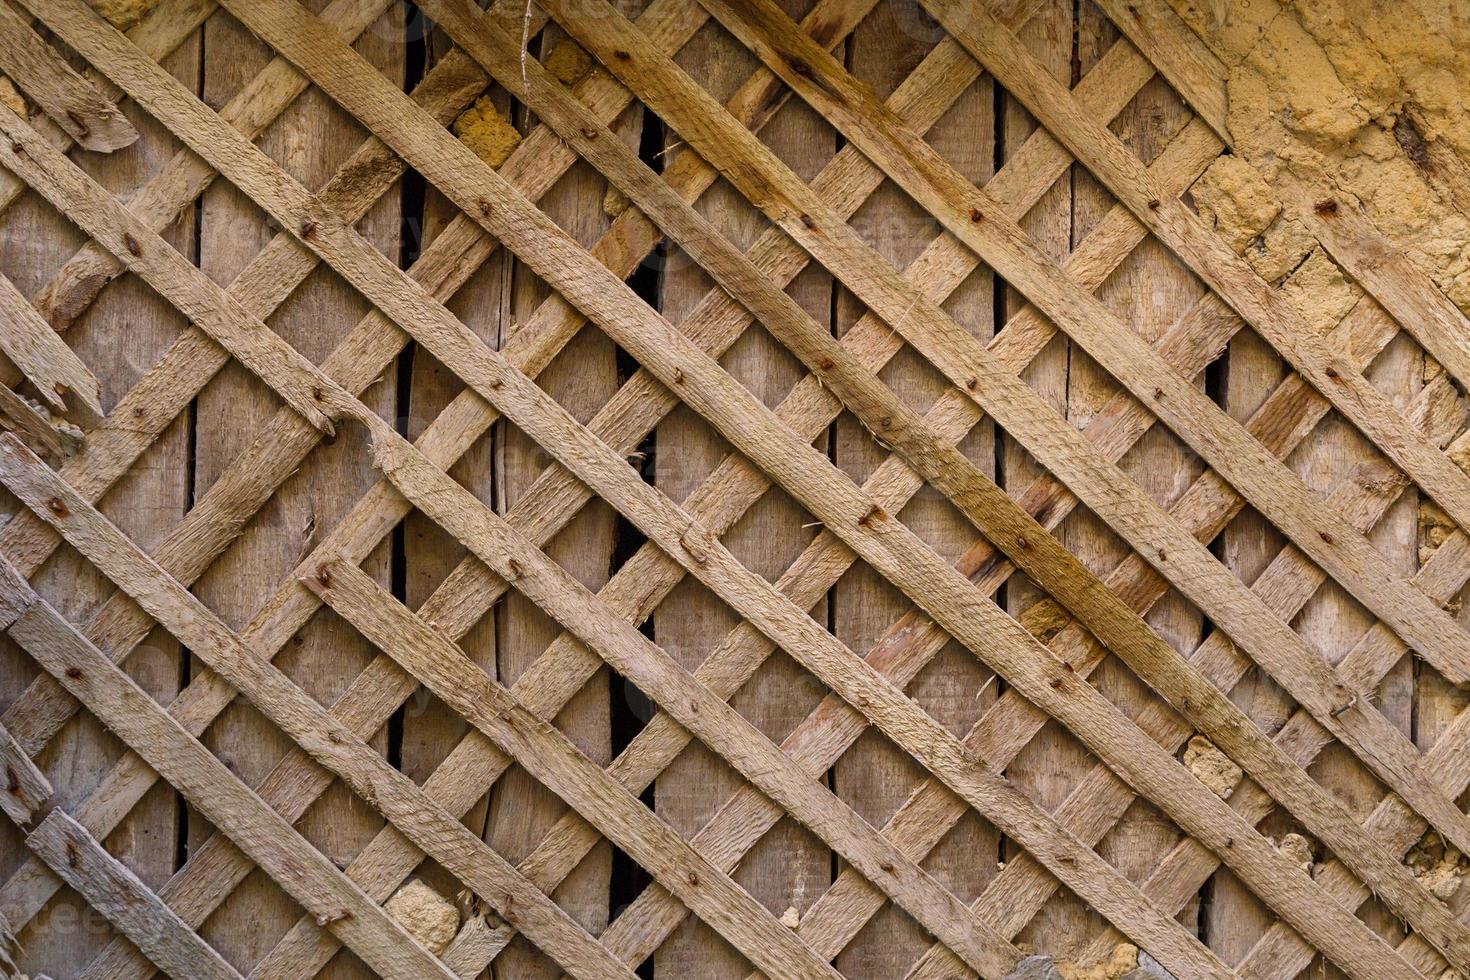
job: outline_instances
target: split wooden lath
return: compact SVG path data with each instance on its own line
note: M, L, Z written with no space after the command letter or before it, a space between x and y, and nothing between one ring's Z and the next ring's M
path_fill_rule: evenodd
M1345 199L1287 200L1284 210L1361 295L1328 330L1220 235L1188 191L1228 149L1226 70L1167 4L1036 0L624 0L418 0L0 1L0 67L19 97L0 101L0 476L13 512L0 531L5 840L0 905L20 970L69 977L786 977L1292 976L1314 967L1384 979L1470 970L1470 935L1457 893L1470 822L1457 802L1470 783L1470 645L1455 602L1470 573L1470 477L1460 468L1470 352L1463 315ZM1421 505L1442 516L1432 540L1419 540Z

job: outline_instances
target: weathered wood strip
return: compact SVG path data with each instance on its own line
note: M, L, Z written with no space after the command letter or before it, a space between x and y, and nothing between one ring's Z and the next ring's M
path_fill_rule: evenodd
M76 433L61 429L51 418L42 416L42 411L7 386L0 383L0 424L18 435L38 454L59 461L69 456L76 450L79 440Z
M1226 91L1227 69L1215 54L1209 50L1169 6L1162 4L1131 4L1123 0L1094 0L1112 25L1143 53L1202 119L1206 121L1223 142L1229 143L1227 95Z
M0 809L13 821L24 828L32 823L38 811L48 802L54 790L43 774L5 728L0 725L0 763L6 784L0 792ZM5 612L6 627L25 610L19 603L12 605L13 595L3 598L7 605Z
M26 837L27 845L161 968L173 976L217 980L240 980L241 974L184 923L128 869L109 854L83 827L59 808Z
M0 67L59 127L86 149L106 153L128 146L138 139L138 132L122 113L34 32L26 21L9 3L0 3Z
M26 298L7 277L0 276L0 349L33 386L41 398L59 412L67 412L74 406L82 410L84 421L94 421L102 416L100 381L39 314Z

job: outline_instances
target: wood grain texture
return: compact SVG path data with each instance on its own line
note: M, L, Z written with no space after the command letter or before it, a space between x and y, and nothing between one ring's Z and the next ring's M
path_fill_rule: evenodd
M1033 947L1080 970L1141 947L1177 976L1433 976L1470 966L1470 934L1410 853L1429 830L1468 850L1464 633L1455 596L1470 580L1461 459L1470 456L1463 315L1365 220L1321 188L1297 187L1284 211L1353 282L1357 304L1317 329L1290 278L1266 283L1194 215L1186 192L1227 142L1224 69L1171 11L1128 4L911 0L548 0L541 6L471 0L165 0L122 33L80 0L0 0L0 58L29 101L0 107L0 227L28 232L0 260L0 482L21 498L0 532L0 620L9 625L0 746L16 826L60 808L31 840L4 829L0 913L23 932L25 969L94 980L173 975L559 977L1004 977ZM421 947L383 905L412 875L460 906ZM519 145L491 167L449 128L480 97L518 132ZM1203 784L1180 754L1201 733L1245 771L1229 792ZM143 134L109 156L88 155L89 116ZM105 345L138 314L153 328L124 364ZM1311 873L1277 845L1288 830L1310 837Z

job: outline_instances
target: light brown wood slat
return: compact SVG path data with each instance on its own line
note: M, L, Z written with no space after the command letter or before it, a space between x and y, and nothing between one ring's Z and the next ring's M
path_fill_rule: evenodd
M328 443L317 442L282 483L241 536L191 585L196 595L230 626L244 625L307 551L375 481L362 432L347 430ZM314 187L331 176L364 141L359 129L289 66L222 13L204 25L204 100L236 107L226 122ZM280 231L243 193L212 177L214 169L183 146L170 166L191 178L174 198L194 201L203 273L221 284L236 279ZM281 401L239 365L228 364L198 393L190 410L194 421L193 484L207 492L275 419ZM331 354L371 308L349 285L293 255L291 273L309 269L268 321L273 330L314 362ZM202 935L241 964L253 965L298 917L266 874L249 876L200 928ZM329 704L375 653L366 642L325 615L306 624L296 635L296 646L273 662L315 700ZM200 738L249 785L256 785L291 744L247 699L239 699L216 718ZM337 781L295 826L340 867L383 827L377 809L363 806L346 784ZM393 4L357 4L366 16L386 8L359 36L354 46L396 87L401 87L406 57L404 12ZM386 255L400 255L399 192L394 186L355 220L356 228ZM391 363L379 380L356 392L362 402L386 419L402 414ZM323 969L321 980L372 980L373 972L349 953ZM388 547L370 557L365 567L387 583L391 565ZM189 823L191 855L212 832L207 821L196 816ZM391 749L387 732L374 732L362 739L386 757ZM256 122L289 102L279 124L261 128ZM394 160L378 147L368 146L367 157ZM346 35L360 27L348 16ZM435 114L447 123L452 108ZM172 173L161 186L171 189ZM207 668L196 660L195 674ZM274 99L254 97L261 90Z
M1457 521L1470 520L1470 477L1412 431L1387 399L1372 386L1352 364L1331 350L1291 304L1277 294L1177 197L1164 196L1137 159L1075 104L1068 93L1040 72L1005 27L982 12L959 8L947 0L922 0L935 16L954 30L952 35L988 66L1125 205L1229 303L1345 416L1399 465ZM1316 550L1327 527L1317 529L1315 536L1271 515L1298 544L1348 586L1329 553ZM1456 350L1458 340L1442 333L1436 320L1417 322L1417 332L1432 352ZM1392 605L1381 607L1356 587L1352 591L1380 617L1413 635L1412 624L1400 622ZM1410 591L1407 600L1437 628L1448 628L1448 616ZM1311 513L1311 497L1294 493L1290 499L1298 517ZM1350 533L1351 548L1373 558L1372 548L1359 548L1360 536ZM954 23L949 23L951 10L961 11ZM1380 561L1374 565L1375 573L1387 572Z
M821 106L840 127L953 232L1027 295L1213 466L1246 492L1249 499L1370 608L1412 640L1417 650L1449 677L1464 677L1467 665L1461 631L1438 607L1403 582L1359 533L1316 505L1318 499L1279 461L1272 458L1199 391L1162 365L1144 344L1036 250L983 193L959 175L825 53L805 42L778 10L757 0L731 5L712 1L706 6L761 53L803 97ZM1470 481L1436 450L1424 448L1416 435L1408 451L1430 458L1423 464L1455 474L1441 474L1449 487ZM946 336L943 350L929 345L927 356L952 363L950 374L956 384L966 385L967 373L955 360L962 338ZM794 61L806 64L821 86L791 68ZM1361 395L1367 405L1383 403L1375 392ZM1362 378L1340 355L1341 371ZM1191 596L1213 618L1220 618L1215 609ZM1390 427L1401 425L1374 410ZM614 65L614 70L633 71L637 66ZM1009 430L1017 427L998 415Z
M396 812L400 828L420 846L473 885L487 870L499 875L508 873L517 893L516 906L532 908L534 913L525 926L529 935L563 963L585 964L574 954L582 937L600 956L607 954L533 888L534 902L525 897L525 882L473 837L477 847L468 847L469 853L477 853L480 861L493 856L487 867L466 860L465 852L446 843L457 843L469 832L431 802L415 787L394 770L388 769L382 759L331 719L262 661L257 661L261 676L279 689L278 696L299 703L308 720L300 722L299 730L291 729L293 719L284 706L262 696L251 700L277 723L338 764L333 767L363 793L364 779L372 778L378 790L366 793ZM99 221L89 221L89 230L106 239L100 220L118 221L136 228L149 248L139 248L139 256L119 246L119 253L131 256L130 267L182 305L196 308L206 315L201 318L237 356L243 355L271 376L272 387L312 392L313 399L368 426L381 444L385 438L390 444L400 438L379 419L258 323L251 329L252 318L222 291L189 267L182 267L144 230L128 219L117 202L104 203L99 188L89 187L79 175L67 175L71 183L66 191L48 184L47 191L65 197L70 192L78 195L71 212L75 214L86 204L99 215ZM692 900L701 911L711 908L745 952L775 975L823 975L827 967L811 957L772 916L760 914L741 890L732 885L707 899L702 892ZM327 225L325 220L315 223L303 238L312 243L332 241L371 271L378 262L378 276L389 275L403 283L412 282L390 266L345 225ZM116 581L155 618L175 610L151 605L152 594L145 588L127 589L126 567L111 570ZM200 643L214 641L230 646L240 643L230 633L218 634L222 627L213 617L201 621L209 630L190 639L190 647L203 654ZM285 198L295 198L294 207L300 211L306 193L267 163ZM350 275L381 302L386 301L385 290L372 286L371 274L364 280L361 269L348 265ZM353 754L342 760L312 734L318 728L337 732L343 741L326 740L327 744ZM169 586L173 579L153 582L155 588L164 589L164 594L192 609L193 598ZM870 847L880 840L853 815L845 833L867 839ZM511 368L504 369L519 381L519 389L544 403L547 397ZM422 315L455 322L442 307L416 304ZM935 901L934 889L923 887L927 879L914 868L909 876L918 875L919 886L928 900ZM181 622L174 616L169 625L186 632L198 624L186 616ZM863 862L871 867L903 859L891 853L885 861L873 857ZM482 894L499 895L498 886L477 885ZM33 139L27 143L27 156L43 152ZM65 161L49 157L47 164L65 169ZM432 825L426 828L415 823L409 813L420 812L420 822ZM135 554L134 559L156 569L150 560ZM205 302L217 304L218 312L205 311ZM387 796L384 781L399 792ZM105 557L94 552L88 555L95 562ZM540 937L530 931L531 923L537 924ZM238 688L239 678L224 674ZM247 156L258 152L246 143ZM478 344L461 324L456 326ZM916 900L909 903L917 908L925 907ZM405 441L400 450L413 451ZM683 894L683 882L673 886ZM222 661L210 664L219 671ZM620 964L614 973L627 972ZM116 541L117 547L124 547L126 542ZM327 411L316 409L325 419ZM776 758L784 759L772 746ZM804 783L790 783L794 786L808 786ZM77 506L85 506L78 497ZM586 962L598 962L596 956Z
M25 839L28 847L43 858L63 878L156 963L173 976L217 980L239 979L242 975L167 908L131 871L109 854L80 824L57 808Z
M98 717L140 753L227 832L303 904L335 929L366 961L403 977L453 977L333 866L231 774L225 766L167 716L153 699L81 636L47 602L33 600L25 613L8 632ZM9 469L27 452L10 437L0 437L0 459ZM30 593L23 580L6 564L2 587L13 595ZM69 496L63 485L52 480L54 490Z
M75 453L79 440L76 433L61 429L35 405L23 398L8 386L0 383L0 424L17 435L34 451L49 458L60 461Z
M1292 213L1306 224L1328 253L1462 385L1470 375L1470 321L1403 252L1382 235L1368 216L1324 191L1313 198L1310 208L1294 207ZM1432 329L1425 329L1424 324L1433 324Z
M38 811L48 802L54 790L43 774L5 728L0 725L0 759L5 785L0 791L0 808L15 824L25 827L33 821ZM13 621L24 611L19 604L11 606L9 600L14 598L6 596L1 601L6 601L5 620Z
M147 51L156 60L162 62L188 40L215 8L209 0L171 0L158 4L135 26L128 31L128 36ZM7 213L27 188L23 182L7 171L0 174L0 213ZM75 145L70 134L55 124L48 116L35 120L38 130L48 139L65 152ZM110 102L117 98L118 90L102 75L89 68L83 75Z
M68 65L61 55L43 41L7 1L0 4L0 67L59 127L86 149L106 153L126 147L138 139L138 132L117 108Z
M1194 555L1198 560L1187 575L1179 575L1194 587L1189 589L1192 599L1208 598L1199 587L1201 582L1195 575L1208 574L1219 588L1231 591L1237 596L1245 590L1235 578L1224 573L1212 557L1206 554L1198 543L1165 522L1162 528L1156 525L1147 532L1139 531L1141 539L1149 541L1150 554L1155 554L1160 533L1167 532L1173 534L1168 546L1169 555ZM1299 671L1304 669L1321 677L1324 668L1315 655L1301 646L1300 640L1276 618L1262 613L1267 612L1257 603L1252 606L1253 597L1245 592L1245 609L1252 617L1253 630L1265 629L1273 633L1273 640L1294 644L1299 653L1290 669L1294 680L1300 680ZM1413 760L1417 756L1397 731L1386 725L1380 717L1367 721L1374 733L1369 739L1375 743L1374 749L1361 752L1381 768L1382 753L1391 752L1397 755L1399 762L1395 764L1401 772L1413 772L1415 768ZM614 44L627 48L637 47L636 31L618 31L615 42L607 29L609 15L604 12L598 16L599 28L595 37L585 22L574 26L573 31L583 43L595 47L604 47ZM1432 788L1421 774L1410 779L1419 785L1409 793L1426 799L1426 809L1431 809L1440 814L1439 821L1451 828L1451 833L1458 833L1457 825L1463 821L1458 812ZM1338 709L1352 698L1334 681L1330 681L1333 687L1339 694L1329 696L1328 700L1319 702L1318 712L1327 724L1335 726L1342 713ZM1107 488L1098 487L1093 499L1116 503L1119 480L1109 479ZM1401 887L1409 884L1395 862L1379 862L1382 872L1399 880ZM1129 514L1113 517L1118 521L1124 516L1137 517L1139 509L1156 508L1145 497L1142 501L1130 500ZM1410 901L1425 909L1429 915L1438 917L1439 913L1428 907L1426 898L1419 897L1417 887L1409 886ZM1218 730L1217 740L1230 741L1247 729L1229 725ZM1361 839L1352 821L1342 814L1338 818L1339 830L1333 833L1346 833ZM637 62L630 60L620 62L619 72L626 78L631 74L647 76L638 68L633 67ZM652 84L665 84L677 69L665 63L660 65L660 79L652 80ZM1210 697L1217 705L1224 702L1213 689L1207 685L1198 685L1195 689L1204 697ZM826 239L840 230L827 222L820 235L807 232L807 238ZM1263 773L1266 778L1279 778L1283 774L1279 769L1256 765L1255 771ZM1318 788L1308 780L1298 780L1298 787L1323 799ZM809 218L819 206L808 200L802 200L801 212ZM1069 433L1071 438L1078 439L1075 431L1064 425L1050 428L1059 435ZM676 119L679 115L679 107L670 107L666 102L658 108ZM918 296L905 307L904 316L908 317L917 309ZM1320 811L1307 807L1300 807L1298 811L1310 817L1320 815ZM1038 565L1040 578L1047 579L1052 567ZM1022 399L1035 397L1024 387L1015 396ZM553 5L557 17L577 17ZM1237 621L1237 615L1227 611L1224 616L1216 616L1231 622ZM656 54L650 51L644 61L659 63ZM725 139L739 142L746 135L742 133L737 136L726 135ZM949 336L945 339L958 347L962 346L955 337ZM1016 423L1023 425L1036 420L1029 416ZM1214 602L1201 602L1214 614ZM734 174L737 181L742 164L735 167ZM1153 667L1145 673L1156 675L1158 667ZM792 219L791 224L799 229L802 223ZM983 381L976 379L971 384L983 385ZM1112 517L1114 509L1104 506ZM795 234L799 236L804 232L796 229ZM1070 460L1064 469L1071 469ZM1270 647L1258 641L1256 645ZM1390 776L1396 781L1399 776ZM643 81L651 81L644 76Z
M95 375L63 341L8 278L0 275L0 349L34 387L39 396L59 412L67 412L74 406L82 411L84 420L94 421L102 416L101 385Z
M522 928L577 977L632 977L631 973L551 901L367 745L269 663L258 656L205 607L13 439L0 436L0 481L34 510L46 513L69 542L123 589L307 751L349 783L357 793L396 822L423 849L487 899L519 921ZM375 911L376 916L363 916L356 901L335 931L373 968L418 976L453 976L411 939L401 954L393 937L406 935L371 900L334 869L335 875ZM191 801L219 826L218 811ZM360 915L371 924L364 936L355 924ZM235 784L266 810L268 806L236 780ZM189 761L191 766L203 766L197 759L201 746ZM312 909L330 920L331 912ZM151 757L147 760L157 769L163 768ZM157 705L150 714L165 715ZM271 810L271 820L285 822ZM109 662L112 675L122 676Z

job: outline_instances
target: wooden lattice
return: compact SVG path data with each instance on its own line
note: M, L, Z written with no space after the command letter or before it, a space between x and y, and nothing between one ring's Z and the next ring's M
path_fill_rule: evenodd
M1385 979L1470 969L1470 928L1406 855L1432 830L1448 852L1470 853L1470 821L1455 802L1470 782L1470 721L1452 689L1470 679L1470 642L1449 607L1470 575L1470 478L1455 464L1470 357L1462 315L1351 206L1326 191L1285 208L1366 295L1329 329L1310 321L1192 208L1186 191L1227 148L1225 70L1163 3L936 0L819 0L796 21L772 0L537 0L422 0L410 10L391 0L163 0L134 24L79 0L0 0L0 67L24 99L3 103L1 482L18 503L0 533L0 608L6 633L3 810L18 827L0 906L27 959L87 977L534 976L1006 977L1035 949L1092 965L1127 941L1173 977L1293 976L1317 963ZM1367 536L1408 516L1421 495L1449 519L1418 566ZM1384 687L1440 687L1440 719L1409 734ZM416 874L462 906L409 916L395 893ZM110 926L69 939L54 910L79 899ZM1227 349L1240 358L1233 402L1201 380ZM1383 373L1392 358L1436 367L1408 391ZM1201 893L1254 923L1215 932ZM1337 454L1357 446L1331 480L1310 478L1313 454ZM421 251L398 236L410 200L424 217ZM1299 616L1330 595L1331 642ZM1306 860L1277 838L1293 827L1316 843Z

